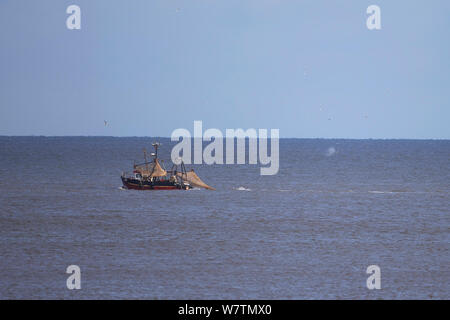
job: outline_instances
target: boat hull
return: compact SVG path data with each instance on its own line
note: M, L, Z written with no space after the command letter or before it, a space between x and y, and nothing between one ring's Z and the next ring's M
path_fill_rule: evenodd
M122 181L125 188L129 189L138 190L178 190L183 188L178 184L174 182L166 181L152 181L154 182L146 181L142 181L137 179L129 178L122 177Z

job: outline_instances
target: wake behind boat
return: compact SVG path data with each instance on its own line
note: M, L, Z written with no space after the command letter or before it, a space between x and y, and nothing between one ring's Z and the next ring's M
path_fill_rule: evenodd
M158 157L158 149L161 143L154 143L151 145L155 148L155 152L150 154L154 159L150 162L147 161L147 153L144 148L144 158L145 162L141 164L134 164L132 173L122 173L121 178L123 185L126 189L143 190L188 190L194 187L198 187L212 190L216 190L205 183L195 174L194 170L187 172L183 161L179 166L174 164L170 170L165 170L164 166Z

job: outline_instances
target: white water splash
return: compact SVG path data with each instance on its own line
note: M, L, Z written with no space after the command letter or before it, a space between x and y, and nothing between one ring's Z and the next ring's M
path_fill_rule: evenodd
M333 147L331 147L327 149L326 156L329 157L335 154L336 153L336 149Z
M251 191L251 189L246 188L241 186L241 187L236 188L235 190L240 191Z
M396 192L388 191L368 191L369 193L380 194L392 194Z

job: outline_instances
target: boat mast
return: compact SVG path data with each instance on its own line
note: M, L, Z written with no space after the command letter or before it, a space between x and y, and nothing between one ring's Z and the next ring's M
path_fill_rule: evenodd
M160 144L159 142L156 142L151 145L155 148L155 153L150 154L155 158L153 160L154 164L150 176L152 176L155 170L157 162L158 150L158 148Z
M143 150L144 154L144 158L146 166L146 167L147 172L149 169L148 167L147 154L145 147Z
M151 145L155 148L155 158L159 157L158 156L158 148L160 144L159 142L156 142Z

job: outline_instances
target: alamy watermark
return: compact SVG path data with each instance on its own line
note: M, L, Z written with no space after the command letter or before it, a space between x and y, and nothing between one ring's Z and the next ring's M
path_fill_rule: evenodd
M381 10L379 6L375 5L371 5L367 8L366 13L371 15L366 19L366 25L369 30L380 30L381 28Z
M66 281L66 285L69 290L72 290L77 289L77 290L81 289L81 270L79 266L77 265L69 265L66 270L66 273L71 274L67 279Z
M366 285L369 290L377 289L381 289L381 270L379 266L377 265L371 265L367 267L366 273L371 275L367 278Z
M237 141L236 156L237 160L237 164L245 164L247 153L249 164L257 164L258 162L265 167L260 168L260 175L274 175L278 173L279 167L279 129L270 129L270 157L268 154L268 129L248 129L244 131L243 129L226 129L225 137L221 130L213 128L203 131L202 121L194 121L193 148L193 162L191 152L192 148L191 139L192 136L189 130L180 128L173 131L171 137L171 141L181 141L173 147L171 154L171 159L174 164L180 164L182 160L186 164L224 164L224 136L226 143L225 142L226 149L225 164L235 164L235 140ZM203 142L209 142L209 143L203 150ZM246 141L248 141L248 153L246 152Z
M77 5L73 5L67 6L66 13L71 15L66 19L66 27L70 30L81 30L81 8ZM366 9L366 13L370 15L366 21L366 25L369 30L381 30L381 8L377 5L371 5Z
M79 6L75 5L71 5L67 7L66 12L66 13L71 15L66 19L66 27L70 30L77 30L81 29L81 10Z

